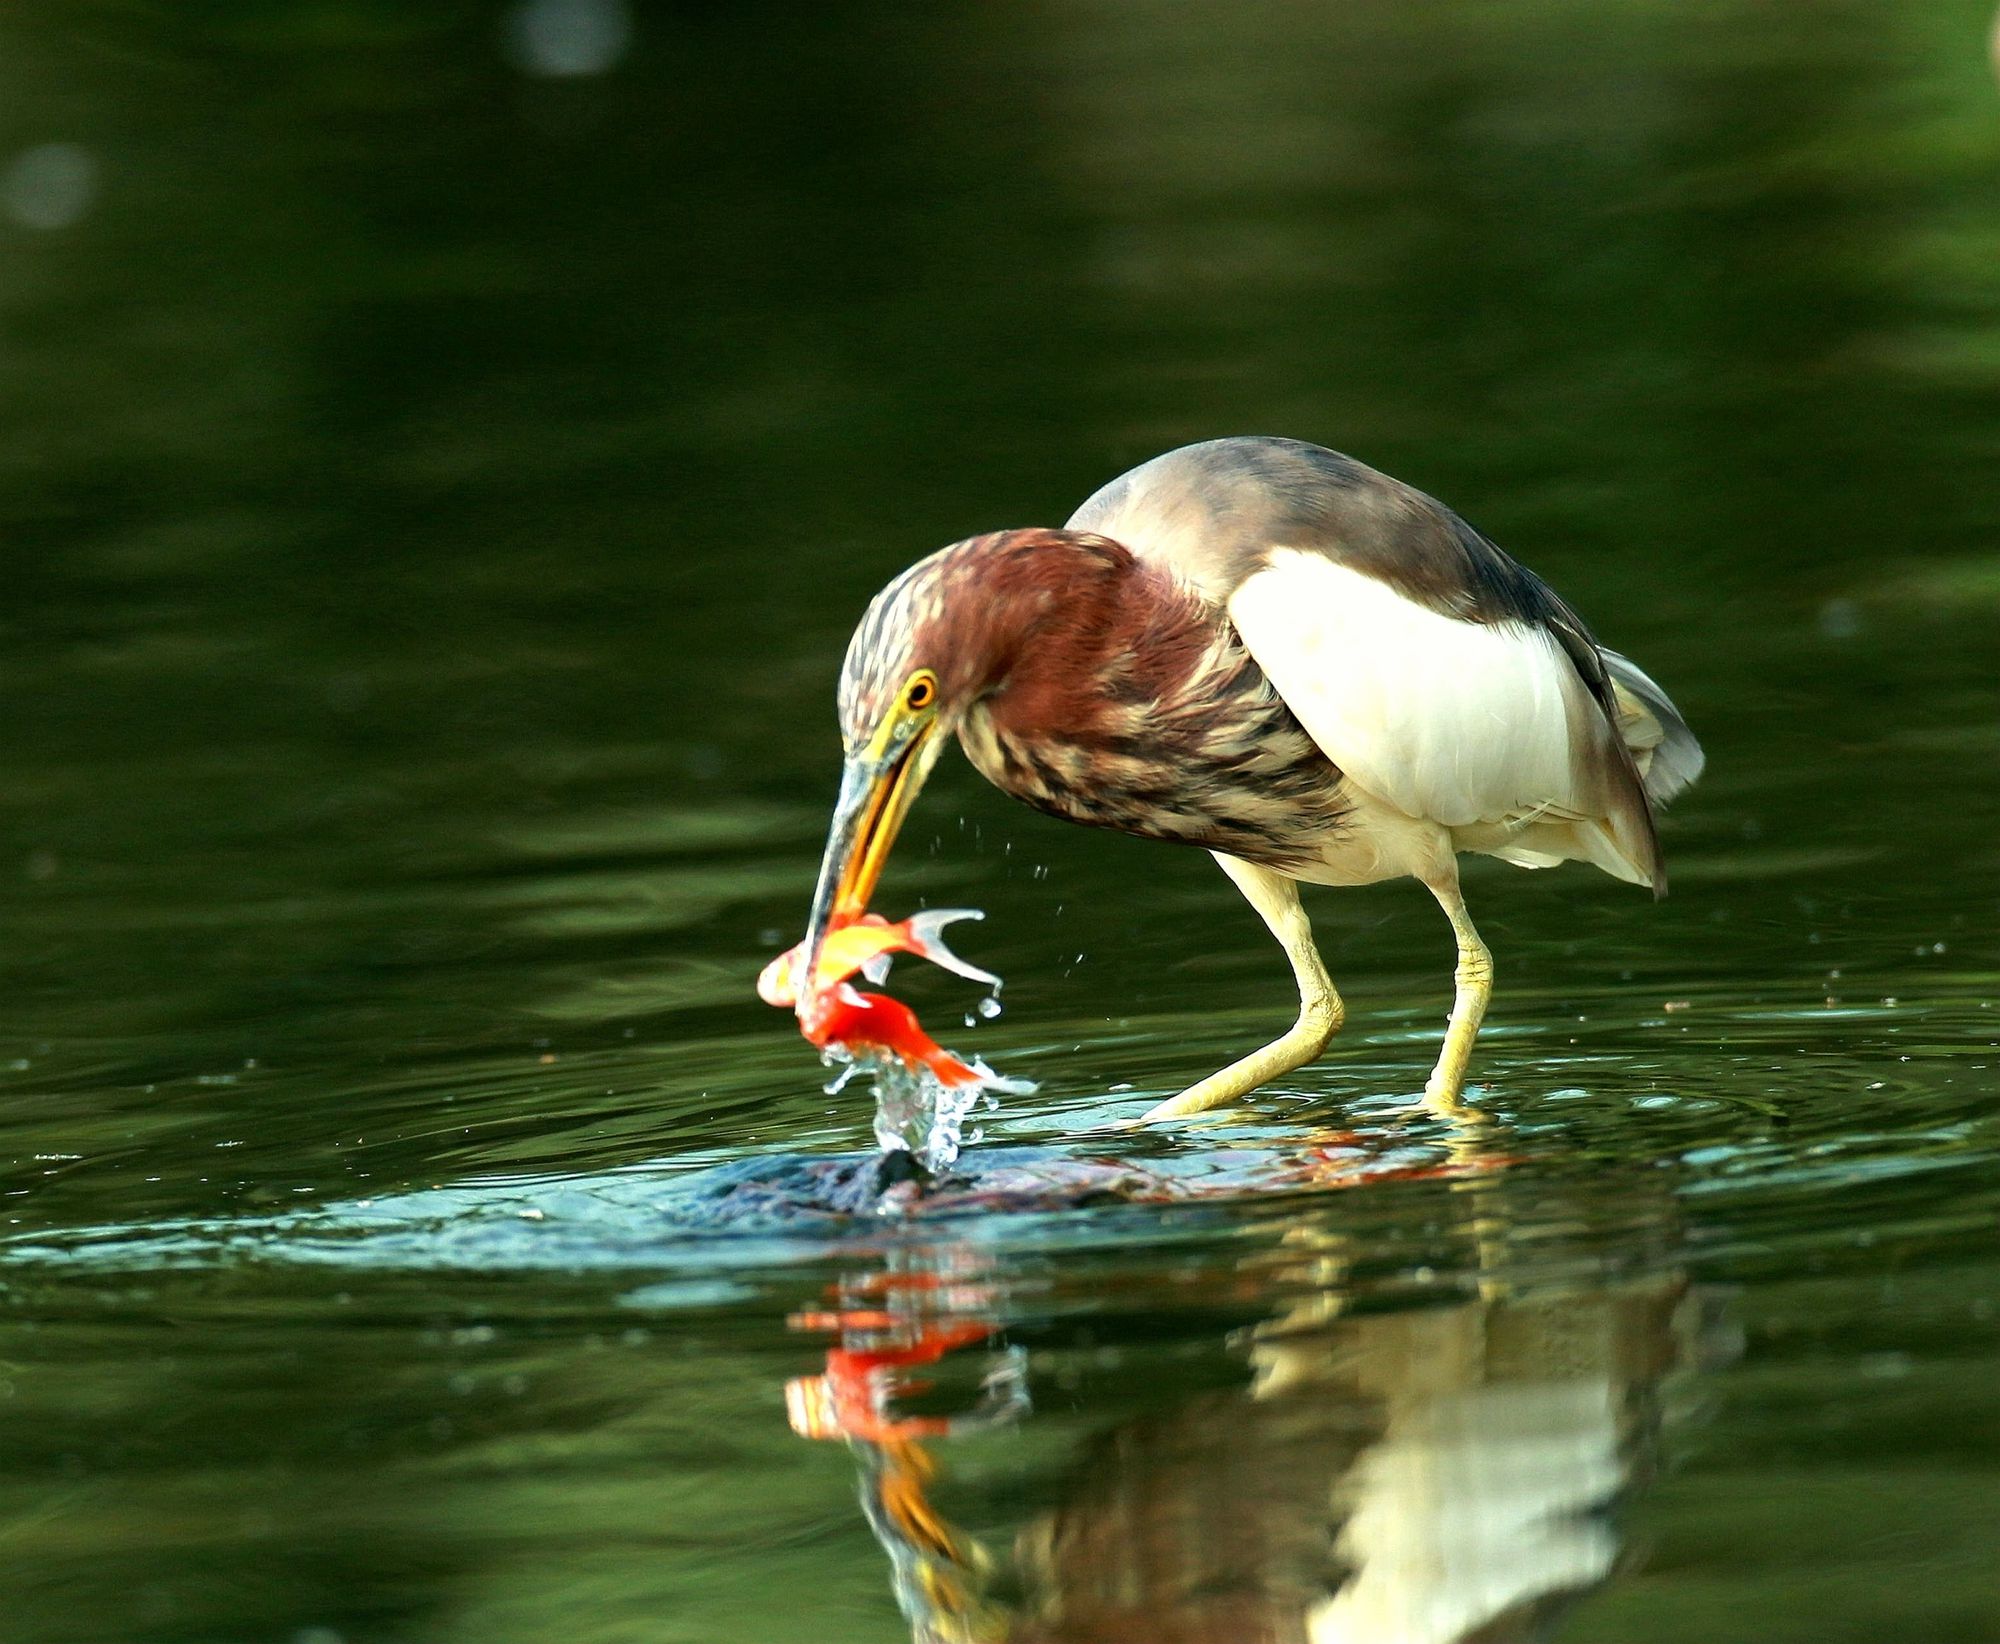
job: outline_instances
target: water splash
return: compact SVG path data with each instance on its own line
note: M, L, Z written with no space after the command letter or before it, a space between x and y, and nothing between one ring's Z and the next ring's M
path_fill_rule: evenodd
M974 1080L948 1085L920 1064L913 1067L892 1054L852 1055L832 1047L823 1053L827 1065L840 1067L833 1084L836 1088L861 1071L874 1080L876 1106L872 1131L882 1152L906 1151L934 1175L955 1161L966 1142L980 1139L977 1130L968 1138L964 1133L965 1120L982 1102L991 1109L1000 1095L1031 1096L1038 1087L1033 1081L1000 1075L976 1058L967 1063L977 1076Z

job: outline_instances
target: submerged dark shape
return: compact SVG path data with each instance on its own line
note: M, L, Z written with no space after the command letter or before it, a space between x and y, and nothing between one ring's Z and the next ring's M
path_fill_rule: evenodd
M1307 1135L1285 1145L1234 1148L1145 1159L1064 1147L984 1146L933 1172L910 1152L763 1155L717 1166L681 1188L671 1208L676 1220L710 1229L784 1227L804 1223L887 1216L933 1220L961 1216L1223 1201L1279 1192L1348 1187L1362 1182L1459 1174L1463 1167L1429 1150L1330 1132Z
M1446 911L1459 949L1451 1020L1424 1094L1433 1112L1458 1117L1470 1053L1492 988L1492 962L1459 894L1458 853L1484 853L1530 868L1578 859L1661 894L1666 886L1655 814L1702 769L1702 750L1665 692L1631 661L1599 646L1577 613L1542 581L1437 501L1348 457L1294 439L1229 438L1186 447L1143 464L1089 498L1064 528L1000 531L947 546L898 576L872 603L851 640L838 693L846 764L805 944L808 975L827 936L863 915L901 823L950 734L985 777L1034 808L1074 822L1210 850L1285 947L1301 996L1299 1021L1282 1037L1153 1108L1147 1118L1178 1117L1227 1104L1319 1055L1345 1013L1313 942L1297 886L1417 878Z
M932 1173L908 1150L832 1155L767 1155L721 1166L705 1174L701 1190L676 1207L679 1216L719 1228L736 1224L780 1225L813 1220L899 1213L933 1216L980 1211L1069 1209L1110 1202L1155 1202L1179 1196L1170 1180L1139 1165L1080 1157L1047 1148L983 1148L943 1171Z

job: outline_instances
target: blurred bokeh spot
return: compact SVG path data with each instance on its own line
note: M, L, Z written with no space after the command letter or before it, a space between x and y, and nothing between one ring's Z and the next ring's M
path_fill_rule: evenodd
M71 227L87 215L95 201L98 188L98 166L89 152L78 144L58 141L42 143L20 151L8 162L0 180L0 203L13 221L33 230L50 231Z
M524 72L540 77L573 78L601 75L616 67L628 51L632 37L632 18L625 0L523 0L507 18L505 37L510 57Z

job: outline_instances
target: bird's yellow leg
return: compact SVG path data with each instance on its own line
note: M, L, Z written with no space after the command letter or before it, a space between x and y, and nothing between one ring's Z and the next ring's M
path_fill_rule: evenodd
M1425 1106L1439 1118L1474 1119L1485 1117L1461 1099L1472 1049L1492 992L1494 969L1491 955L1466 913L1454 865L1449 875L1425 881L1452 924L1459 953L1454 975L1455 997L1441 1053L1425 1087Z
M1142 1115L1141 1123L1185 1117L1233 1103L1264 1084L1317 1058L1344 1020L1344 1006L1329 977L1315 945L1295 881L1270 870L1215 852L1215 858L1281 943L1293 969L1300 994L1300 1013L1294 1026L1280 1038L1211 1075Z

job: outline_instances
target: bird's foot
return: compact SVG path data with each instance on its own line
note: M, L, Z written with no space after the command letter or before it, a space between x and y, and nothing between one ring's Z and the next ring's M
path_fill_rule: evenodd
M1305 1000L1299 1020L1280 1038L1203 1079L1143 1114L1138 1122L1143 1125L1171 1119L1182 1119L1239 1104L1261 1086L1316 1059L1341 1025L1343 1011L1337 996L1330 992Z
M1444 1090L1433 1083L1427 1083L1422 1099L1403 1102L1373 1110L1371 1114L1394 1120L1429 1119L1460 1125L1480 1125L1492 1122L1492 1114L1465 1101L1460 1090Z

